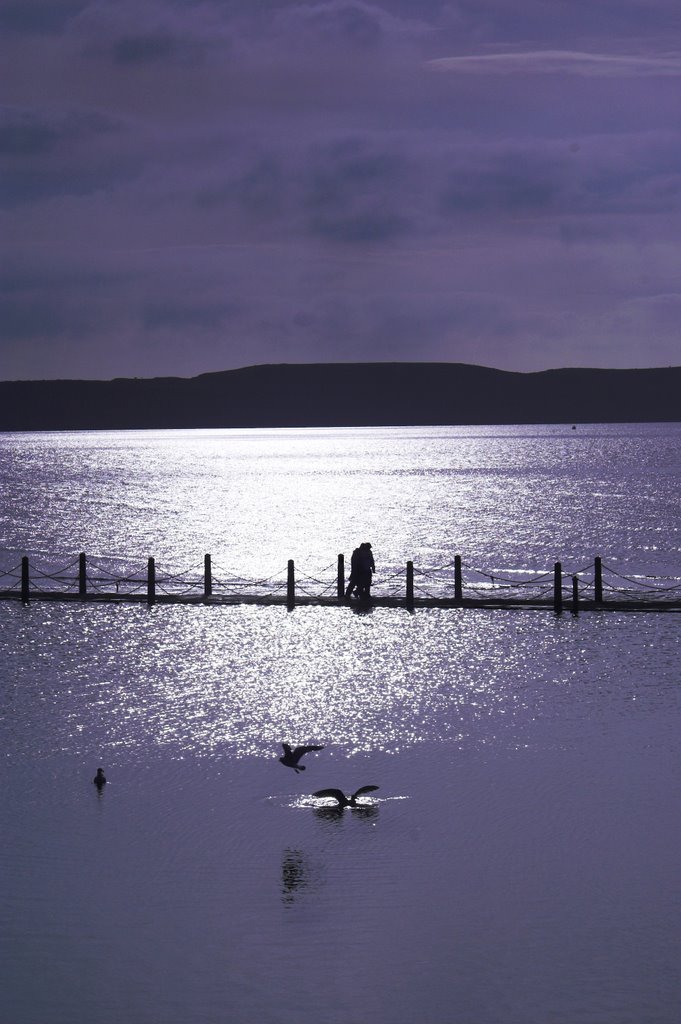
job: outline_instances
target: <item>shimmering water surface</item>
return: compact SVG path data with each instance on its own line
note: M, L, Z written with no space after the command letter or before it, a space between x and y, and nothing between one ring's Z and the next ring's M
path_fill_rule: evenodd
M292 1024L304 1016L326 1024L675 1024L681 1018L679 817L680 619L676 613L581 613L377 609L360 615L347 608L156 607L0 603L2 787L2 978L0 1009L2 1024ZM380 575L404 564L442 565L456 552L486 569L546 569L556 557L580 567L598 553L625 573L681 576L681 425L294 431L30 434L1 436L2 566L28 551L55 566L80 551L131 566L151 553L177 567L193 565L210 550L216 562L247 573L273 573L291 557L314 572L363 539L372 540ZM354 789L369 782L380 786L363 808L334 813L310 796L319 787ZM277 761L284 740L325 744L298 776ZM100 795L90 781L100 763L111 781Z

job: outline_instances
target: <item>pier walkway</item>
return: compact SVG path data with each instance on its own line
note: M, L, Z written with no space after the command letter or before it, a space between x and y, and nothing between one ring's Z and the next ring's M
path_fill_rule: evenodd
M135 565L128 559L109 557L93 558L81 553L62 565L53 558L38 560L24 556L11 568L0 571L0 600L16 600L26 605L34 601L80 601L110 603L233 605L308 606L367 607L366 603L345 599L345 560L342 554L322 570L302 571L290 559L284 567L267 578L248 578L217 565L208 553L198 565L179 571L159 568L154 557ZM534 573L515 569L488 571L466 564L457 554L450 563L434 568L422 568L407 560L405 567L384 570L374 578L370 607L528 609L549 609L555 612L596 610L680 612L681 608L681 578L620 574L596 556L591 564L567 572L559 561L550 569Z

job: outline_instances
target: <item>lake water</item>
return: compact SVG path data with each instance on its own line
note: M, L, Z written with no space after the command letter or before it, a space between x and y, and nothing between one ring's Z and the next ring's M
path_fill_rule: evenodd
M8 1024L297 1024L302 1016L329 1024L674 1024L681 1020L681 821L681 618L675 613L506 611L315 608L96 605L0 602L0 740L2 744L1 951L0 1021ZM0 435L0 569L11 569L24 552L48 568L68 564L80 550L107 566L136 567L150 555L169 568L200 566L206 551L222 569L260 577L280 572L289 558L315 578L362 540L371 540L377 563L376 589L410 558L420 567L441 567L460 552L467 564L494 573L546 571L558 557L570 572L589 564L596 553L628 579L681 578L681 424L266 431L111 432ZM378 784L363 807L336 813L311 796L320 787L354 788ZM283 741L324 744L298 775L277 762ZM110 781L100 794L91 781L100 764Z

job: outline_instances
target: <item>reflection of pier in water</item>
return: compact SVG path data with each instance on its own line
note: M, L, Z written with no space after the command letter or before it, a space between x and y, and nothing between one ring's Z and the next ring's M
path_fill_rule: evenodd
M564 610L681 611L681 578L622 574L604 564L598 555L589 566L567 571L559 561L549 570L535 572L513 569L487 571L465 564L459 554L447 564L433 568L418 568L410 559L404 567L387 569L375 578L370 603L345 599L345 560L342 554L326 568L310 572L298 570L291 559L283 569L267 577L250 579L216 565L208 553L200 564L180 571L159 570L153 557L136 566L127 559L108 557L93 559L82 553L63 566L53 557L48 566L39 566L25 555L17 566L0 572L0 599L22 601L78 601L159 604L261 605L286 606L349 606L356 610L379 607L434 608L518 608Z

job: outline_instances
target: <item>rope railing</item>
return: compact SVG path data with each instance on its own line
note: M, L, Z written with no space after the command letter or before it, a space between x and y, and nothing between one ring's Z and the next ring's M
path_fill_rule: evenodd
M406 569L401 569L386 577L380 577L380 583L374 587L375 592L379 592L390 598L395 598L400 594L404 593L405 587Z
M8 588L4 588L7 593L17 592L20 590L22 583L21 577Z
M528 586L535 586L552 577L552 571L545 571L529 579L522 579L512 578L504 575L502 571L493 572L480 569L463 563L462 568L479 576L489 580L492 585L499 586L505 585L517 588Z
M5 575L13 577L21 578L21 572L22 564L20 561L16 566L9 570L0 571L0 579Z
M319 569L294 566L294 561L270 574L251 578L212 562L210 555L186 568L166 567L162 572L152 557L141 564L136 559L105 555L88 558L82 554L69 560L59 559L58 567L40 565L25 556L20 563L0 572L0 596L20 599L70 597L145 600L152 605L157 598L180 601L222 600L231 601L280 599L283 593L289 606L298 598L310 601L345 601L346 579L343 556ZM552 570L530 572L526 569L484 569L462 561L459 556L439 566L416 567L410 560L405 567L386 566L386 572L374 575L372 593L374 600L432 601L459 604L516 604L550 603L552 592L555 611L562 611L562 601L572 598L574 611L580 602L602 605L607 597L613 603L655 601L657 605L681 603L681 576L626 575L596 559L592 563L567 572L558 561Z
M651 593L661 593L677 591L681 590L681 579L674 577L667 576L663 577L656 577L648 575L639 577L631 577L620 573L610 567L602 566L615 577L633 585L634 590L629 592L638 592L642 590L646 590ZM651 579L656 580L677 580L672 586L661 586L644 582ZM622 588L616 588L610 585L610 589L617 589L623 592L628 592Z
M610 593L622 596L629 596L633 598L644 596L652 599L655 595L660 595L681 594L681 586L667 587L636 587L632 588L618 587L612 584L604 583L604 590Z

